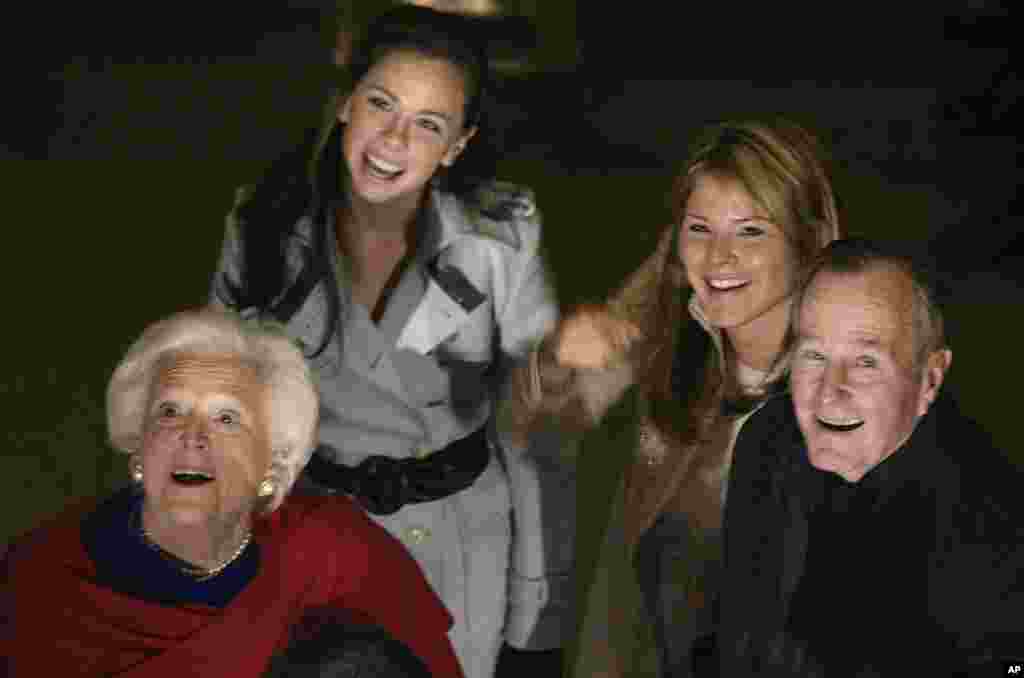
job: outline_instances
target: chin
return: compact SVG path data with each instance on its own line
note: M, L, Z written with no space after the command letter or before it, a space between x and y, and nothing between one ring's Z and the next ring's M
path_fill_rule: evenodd
M164 514L167 523L172 526L183 528L197 527L207 525L214 519L216 512L212 507L200 504L186 503L179 503L157 508Z
M821 471L834 473L850 483L854 483L860 480L865 472L863 468L850 464L848 456L831 450L821 450L809 455L809 460L812 466Z
M730 309L727 305L719 303L713 303L701 302L703 312L708 321L711 325L720 329L726 329L740 324L738 319L739 313L734 309Z
M701 305L705 316L711 325L723 330L737 328L745 325L760 315L756 309L752 309L750 304L746 303L739 299L721 299L712 301L702 300Z

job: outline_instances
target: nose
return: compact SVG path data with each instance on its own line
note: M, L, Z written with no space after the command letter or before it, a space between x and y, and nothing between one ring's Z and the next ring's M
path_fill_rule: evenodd
M399 148L403 148L407 146L408 137L409 121L405 120L399 115L392 115L388 120L382 134L383 139L388 145Z
M735 258L734 240L731 234L716 234L711 237L709 245L708 256L711 264L719 264L729 262Z
M209 436L208 425L205 417L195 415L191 415L188 420L182 431L182 435L181 440L186 449L192 449L205 450L209 443Z
M822 404L830 404L838 401L845 397L848 391L848 369L844 364L837 362L829 364L825 369L821 381L819 391L819 396Z

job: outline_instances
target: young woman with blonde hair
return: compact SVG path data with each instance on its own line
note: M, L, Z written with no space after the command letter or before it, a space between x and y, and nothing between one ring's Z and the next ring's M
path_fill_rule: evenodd
M582 438L583 455L599 440L628 439L631 450L588 598L576 675L650 675L635 649L633 612L646 614L662 676L690 676L697 656L692 647L714 632L710 617L719 552L721 521L733 446L743 421L770 397L784 391L785 362L781 356L792 295L801 276L821 248L840 234L837 208L819 146L810 133L787 121L721 123L702 132L674 188L675 223L662 234L657 249L603 307L583 309L568 317L534 355L530 368L516 373L506 413L525 436L552 421L561 429L586 430L597 424L632 385L634 434L610 431ZM621 427L623 419L617 416L608 426Z

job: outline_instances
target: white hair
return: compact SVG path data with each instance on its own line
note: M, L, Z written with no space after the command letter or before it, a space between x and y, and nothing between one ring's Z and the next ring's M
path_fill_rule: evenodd
M292 342L279 325L256 320L244 320L234 312L211 308L178 313L150 325L132 345L113 373L107 389L107 416L109 437L114 449L130 454L139 452L146 423L146 412L154 381L163 363L181 353L199 353L235 357L254 366L260 382L268 387L269 433L272 450L271 474L276 490L267 507L271 512L280 505L311 456L315 441L319 403L316 386L300 349Z

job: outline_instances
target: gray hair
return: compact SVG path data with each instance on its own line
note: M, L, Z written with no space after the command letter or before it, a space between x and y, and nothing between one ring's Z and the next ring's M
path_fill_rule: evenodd
M902 244L874 241L864 238L851 238L833 241L821 253L808 272L797 294L790 318L790 333L788 345L792 346L800 309L806 294L817 274L825 272L844 274L859 274L887 266L906 274L912 284L914 292L914 366L917 371L925 368L928 358L932 353L949 347L946 329L947 322L942 309L943 290L939 277L933 269L924 262L919 254L910 252Z
M315 444L319 402L316 386L301 351L278 325L256 320L244 320L234 312L208 308L181 312L151 324L132 345L114 371L108 386L106 400L109 439L115 449L130 454L139 452L146 422L146 410L153 384L162 363L180 353L204 353L236 357L254 366L259 379L268 388L269 430L272 452L271 476L275 484L275 492L268 502L268 510L275 510L287 495L301 470L309 460Z

